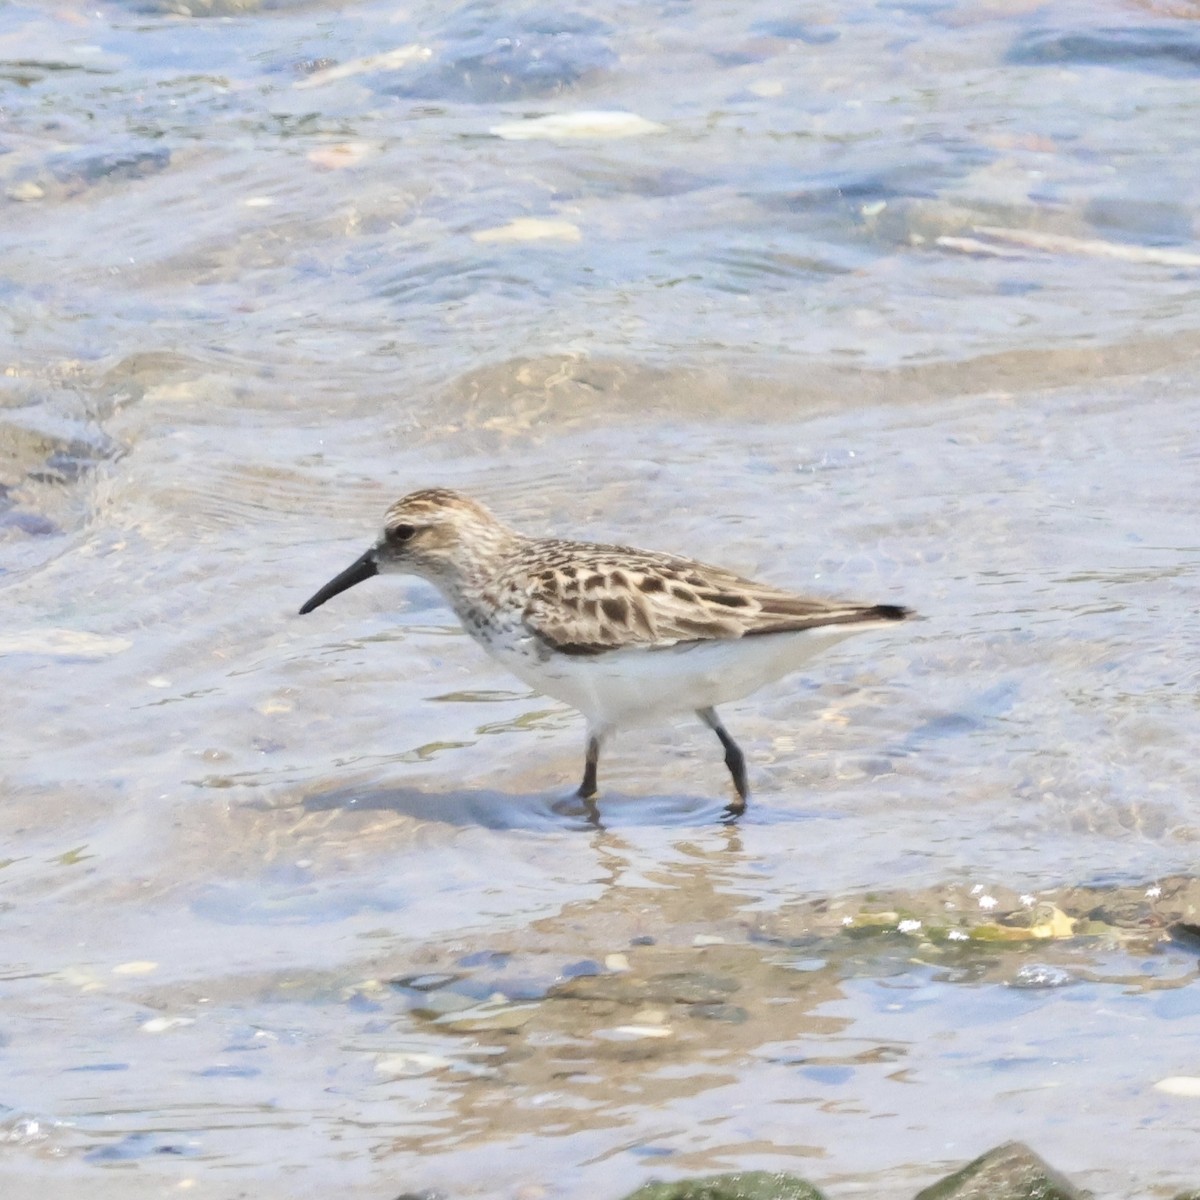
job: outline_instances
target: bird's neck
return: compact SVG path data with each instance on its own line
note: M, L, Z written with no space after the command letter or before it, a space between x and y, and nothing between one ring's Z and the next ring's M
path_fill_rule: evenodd
M426 578L437 587L463 623L469 630L481 620L490 616L511 585L506 576L510 575L513 555L527 539L501 526L492 538L477 541L471 556L440 564L438 572L428 574Z

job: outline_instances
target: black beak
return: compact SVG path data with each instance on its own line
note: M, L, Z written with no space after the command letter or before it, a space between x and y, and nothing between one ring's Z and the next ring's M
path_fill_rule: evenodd
M299 610L300 615L307 614L341 592L378 574L378 568L375 558L375 551L373 547L365 553L350 566L335 577L313 595Z

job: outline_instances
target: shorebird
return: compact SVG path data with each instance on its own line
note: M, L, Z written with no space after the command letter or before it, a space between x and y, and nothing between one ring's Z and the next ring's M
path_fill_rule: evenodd
M577 794L594 814L599 759L606 737L618 728L649 724L692 711L720 740L736 795L725 811L733 819L745 811L748 790L744 755L716 714L717 705L746 697L760 687L798 669L821 650L854 633L894 625L912 615L900 605L845 602L803 596L683 557L622 546L526 536L504 525L480 502L450 489L432 488L413 492L390 507L376 543L305 602L299 613L307 614L339 593L380 573L419 575L437 588L469 634L493 657L529 686L579 710L588 722L584 774Z

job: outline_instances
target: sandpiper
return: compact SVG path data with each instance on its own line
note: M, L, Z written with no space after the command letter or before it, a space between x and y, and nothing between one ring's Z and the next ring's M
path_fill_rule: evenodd
M912 615L900 605L844 602L801 596L688 558L627 547L527 536L505 526L483 504L454 490L433 487L408 494L387 510L383 531L372 547L312 596L298 611L305 615L341 592L377 574L394 572L422 576L439 590L469 634L491 655L530 687L576 708L587 720L585 771L577 794L593 813L600 753L606 737L617 728L648 724L691 711L719 737L736 794L726 811L733 818L744 812L748 794L744 756L716 714L716 705L736 700L795 670L820 651L850 634L894 624Z

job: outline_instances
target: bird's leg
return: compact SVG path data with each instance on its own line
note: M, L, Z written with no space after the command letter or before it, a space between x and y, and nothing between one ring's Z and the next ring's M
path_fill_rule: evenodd
M736 799L728 805L726 811L732 819L738 817L745 811L748 795L744 755L723 725L714 708L697 709L697 716L711 729L716 733L725 751L725 763L730 772L736 792Z
M586 749L585 766L583 779L577 793L578 797L584 800L592 800L596 795L598 790L597 781L597 772L602 740L601 735L597 732L589 730Z

